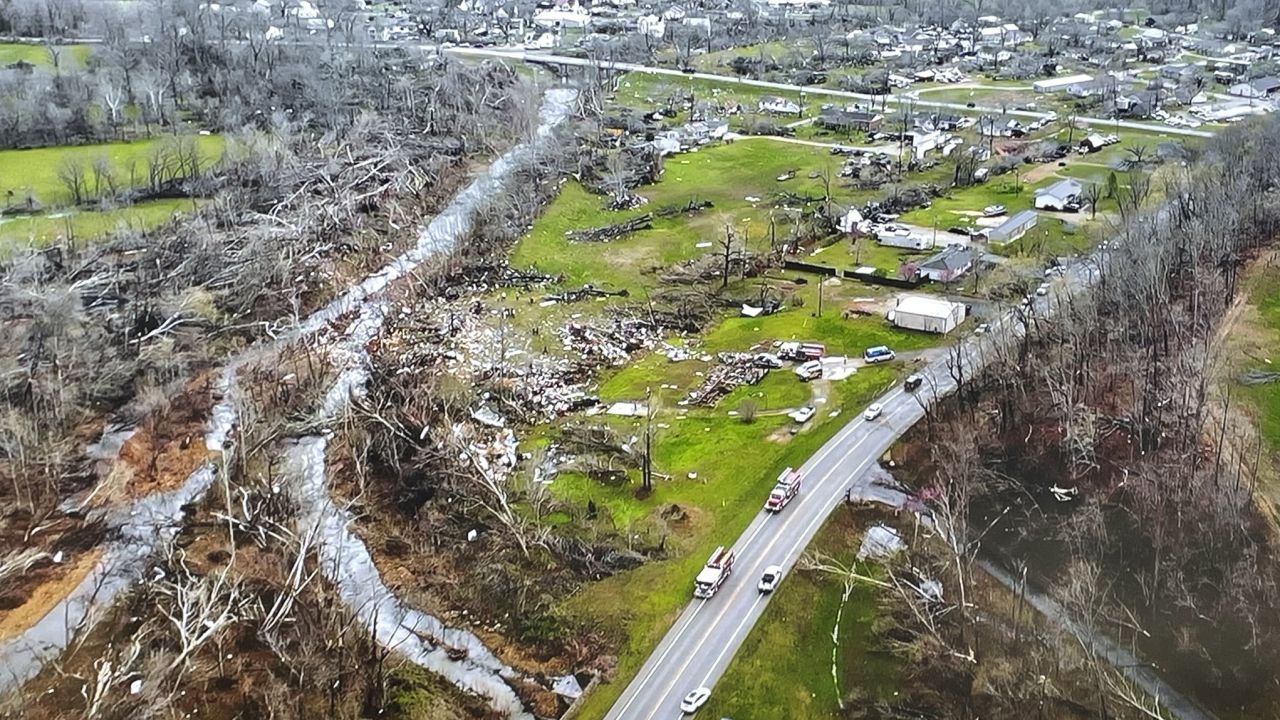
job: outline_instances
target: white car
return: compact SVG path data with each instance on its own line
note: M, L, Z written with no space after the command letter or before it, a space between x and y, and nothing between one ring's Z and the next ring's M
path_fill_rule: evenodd
M758 589L760 593L770 593L776 588L782 577L782 570L780 566L772 565L766 568L758 584Z
M975 333L980 335L989 332L991 326L987 323L980 323L975 329Z
M874 403L865 410L863 414L864 419L869 421L874 420L882 414L883 410L882 404Z
M816 409L811 406L806 406L797 409L789 413L789 417L797 423L803 424L811 419L816 414Z
M709 698L711 691L708 687L701 687L687 694L681 703L680 708L682 713L689 714L695 713L698 709L704 705Z
M1050 287L1048 283L1041 283L1035 292L1036 296L1045 296L1048 294Z

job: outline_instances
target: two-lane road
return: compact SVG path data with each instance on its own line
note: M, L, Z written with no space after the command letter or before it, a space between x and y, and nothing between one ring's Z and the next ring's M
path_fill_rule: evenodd
M766 607L770 596L758 593L756 585L767 565L780 565L785 569L782 583L832 510L844 500L846 490L864 480L871 465L907 430L925 415L923 403L951 392L956 387L944 355L918 372L926 378L913 394L898 386L878 400L884 408L880 417L869 421L860 416L844 427L800 468L803 478L802 492L778 515L761 511L733 547L737 557L732 576L711 600L692 600L606 717L611 720L643 720L680 718L679 702L689 692L701 686L713 687ZM965 341L962 351L968 365L973 365L982 352L982 344L999 329L1014 323L1003 318L990 336ZM772 486L772 478L761 478L760 499L762 506ZM687 578L692 597L693 577Z

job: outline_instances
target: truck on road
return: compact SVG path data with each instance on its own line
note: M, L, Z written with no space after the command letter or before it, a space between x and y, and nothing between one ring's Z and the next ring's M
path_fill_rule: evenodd
M781 511L799 492L801 485L801 473L788 466L778 477L776 483L769 496L764 507L766 511L776 513Z
M732 551L720 545L713 553L704 567L699 573L696 579L694 593L695 597L706 599L713 597L726 580L731 574L735 557Z

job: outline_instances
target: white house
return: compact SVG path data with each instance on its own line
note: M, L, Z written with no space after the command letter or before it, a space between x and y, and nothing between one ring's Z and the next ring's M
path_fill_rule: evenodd
M877 240L879 244L890 247L919 250L929 249L933 247L933 242L930 238L904 231L900 232L890 232L882 231L877 234Z
M799 104L792 100L773 96L763 96L759 102L758 107L759 111L776 114L797 115L801 114L801 108Z
M592 19L590 15L585 13L563 10L552 9L538 12L533 17L534 24L544 27L553 28L583 28L590 24Z
M1038 214L1033 210L1025 210L1011 216L998 226L987 231L987 241L993 245L1006 245L1024 236L1028 230L1037 225L1038 221Z
M651 14L640 16L637 20L637 28L640 33L655 38L660 38L664 36L666 23L663 19L656 15Z
M950 302L944 299L917 295L905 295L898 298L894 307L887 314L887 319L897 327L943 334L950 332L963 322L965 315L965 308L963 304Z
M1070 86L1082 83L1090 82L1094 79L1093 76L1086 74L1077 74L1044 79L1034 81L1032 85L1034 92L1043 94L1057 92L1066 91Z
M1083 185L1077 180L1069 178L1060 181L1051 186L1036 191L1034 203L1034 208L1060 211L1064 210L1070 204L1078 199L1083 190Z

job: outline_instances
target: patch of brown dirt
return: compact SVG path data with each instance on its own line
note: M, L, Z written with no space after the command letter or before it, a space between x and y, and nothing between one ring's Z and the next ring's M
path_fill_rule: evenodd
M17 636L31 627L47 614L79 584L96 566L103 554L103 549L98 547L81 554L72 564L50 565L51 570L45 580L31 589L24 602L14 608L0 611L0 641Z
M1057 173L1058 167L1056 162L1040 163L1038 165L1022 175L1024 182L1028 184L1034 184L1054 175Z
M210 456L203 438L213 404L212 383L214 376L210 374L194 381L159 411L151 413L130 439L123 444L115 466L94 492L94 503L108 503L139 498L175 489Z

